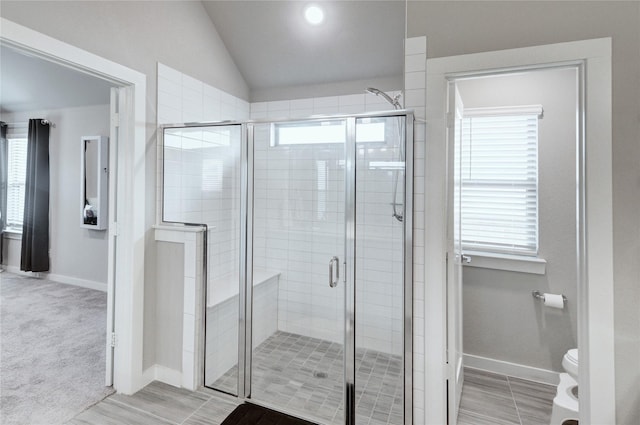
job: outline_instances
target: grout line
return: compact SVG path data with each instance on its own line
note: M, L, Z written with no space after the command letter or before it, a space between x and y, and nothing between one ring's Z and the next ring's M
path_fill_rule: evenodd
M204 407L204 405L208 403L213 397L212 396L208 396L210 397L205 401L189 415L180 423L181 425L183 424L192 417L200 410Z
M511 386L510 380L508 375L505 375L507 380L508 387L511 394L512 400L515 406L518 417L518 419L521 425L522 425L522 421L518 406L516 401Z
M92 408L98 404L103 402L104 401L108 398L116 394L117 394L115 390L114 391L112 386L111 385L112 391L112 392L108 394L107 394L99 400L85 407L81 412L75 413L73 417L72 417L67 421L69 422L73 421L76 417L88 410Z

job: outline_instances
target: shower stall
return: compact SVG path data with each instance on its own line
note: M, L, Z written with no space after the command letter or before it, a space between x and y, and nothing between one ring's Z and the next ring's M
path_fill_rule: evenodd
M204 328L202 334L203 386L321 424L412 424L412 212L413 116L409 111L399 111L282 121L175 125L162 127L163 170L162 217L164 222L206 225Z

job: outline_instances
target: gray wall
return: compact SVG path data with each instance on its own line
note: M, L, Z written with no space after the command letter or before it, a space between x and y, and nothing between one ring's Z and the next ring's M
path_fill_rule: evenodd
M148 118L151 123L155 121L156 62L160 62L241 98L248 100L248 88L211 22L200 1L99 1L3 1L0 16L139 71L147 75Z
M640 380L640 307L640 261L640 223L637 216L640 206L640 168L638 164L640 156L640 19L640 3L607 1L581 2L538 2L534 1L486 2L410 1L408 5L408 37L427 35L428 57L438 57L603 37L613 37L613 160L614 246L615 358L617 420L618 424L636 424L640 418L640 394L638 387ZM608 369L612 365L601 365Z
M80 161L81 145L81 137L93 135L109 135L109 104L85 107L2 114L2 120L8 122L25 122L30 118L46 118L56 125L50 131L50 273L64 276L107 284L107 260L108 244L106 231L95 231L80 227L81 201L80 196L81 166ZM7 266L20 267L21 240L8 240Z
M577 320L576 203L576 138L577 72L572 69L539 71L530 73L459 81L458 85L465 108L533 105L540 104L544 109L544 117L539 120L538 148L539 174L539 257L547 261L546 275L541 275L465 266L463 276L463 291L464 353L549 370L562 371L561 360L566 351L577 346ZM530 295L535 290L566 295L569 301L564 310L545 308Z

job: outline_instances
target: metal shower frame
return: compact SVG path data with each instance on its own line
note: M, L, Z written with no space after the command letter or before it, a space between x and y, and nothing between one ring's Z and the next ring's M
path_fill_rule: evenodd
M253 213L254 131L256 125L291 122L313 122L342 119L346 121L347 129L345 147L345 261L348 266L345 271L346 283L344 287L344 379L345 425L356 425L355 405L356 343L355 335L356 313L355 309L356 279L355 267L356 205L356 123L358 119L367 118L397 117L404 120L405 165L404 180L404 219L402 223L404 231L403 251L404 255L403 282L403 323L404 425L413 424L413 138L414 116L411 110L395 110L362 114L317 116L297 119L210 122L161 125L163 150L165 129L202 127L241 126L241 156L240 255L239 280L238 393L237 398L250 401L295 416L300 416L299 412L291 412L284 408L255 400L251 398L252 336L252 313L253 289L249 282L253 282ZM204 352L206 333L206 301L203 307L203 328L200 337L202 350L200 363L202 367L200 375L204 376ZM204 259L203 264L207 264L207 247L205 243L203 251ZM206 299L207 284L205 280L203 295ZM162 202L162 220L164 224L164 202Z

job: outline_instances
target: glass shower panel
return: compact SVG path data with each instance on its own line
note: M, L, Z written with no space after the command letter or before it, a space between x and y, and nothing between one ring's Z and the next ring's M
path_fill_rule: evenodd
M254 124L253 152L253 312L251 398L281 410L327 424L344 424L344 373L343 349L344 333L344 284L342 280L345 243L344 202L345 147L347 128L346 120L334 119L282 123Z
M239 294L240 282L239 277L241 240L241 159L242 133L240 125L210 125L204 126L164 129L163 163L164 167L163 202L163 221L207 225L207 260L205 354L205 386L237 395L238 377L237 367L238 359Z
M405 151L405 116L362 118L356 119L356 275L355 279L356 297L356 356L355 360L356 408L356 424L374 423L400 425L404 423L403 317L404 311L404 235Z

